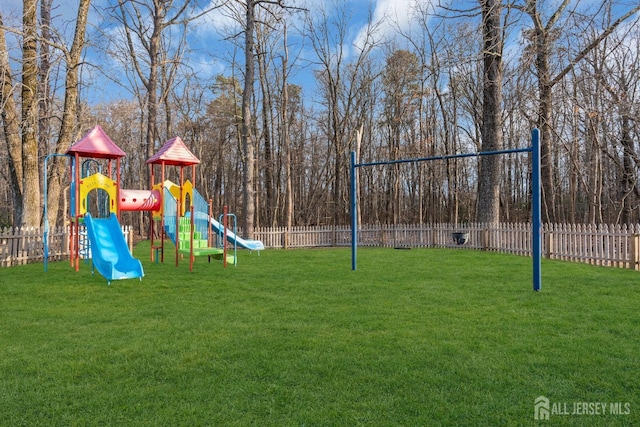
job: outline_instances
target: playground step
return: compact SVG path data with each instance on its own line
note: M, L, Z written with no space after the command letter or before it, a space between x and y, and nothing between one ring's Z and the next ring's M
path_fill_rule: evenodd
M227 264L234 264L235 266L235 258L233 255L229 255L229 253L226 258L227 260ZM224 257L222 252L217 254L214 254L209 257L222 261Z
M208 246L208 241L205 239L194 239L193 246L195 248L207 248ZM179 245L180 249L186 249L190 248L190 241L187 237L186 239L182 240L179 241Z
M179 240L183 241L187 241L190 240L190 232L179 232L178 236ZM201 233L197 231L194 231L194 240L201 240L202 238Z

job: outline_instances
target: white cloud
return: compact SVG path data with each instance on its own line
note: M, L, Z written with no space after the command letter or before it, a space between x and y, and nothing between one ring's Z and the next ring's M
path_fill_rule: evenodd
M234 2L227 3L222 7L215 7L220 3L219 0L211 0L208 5L200 10L196 10L195 13L201 13L209 8L209 12L197 18L191 27L192 35L203 40L209 40L213 38L220 39L227 33L235 33L239 32L241 28L241 24L244 14L244 9L241 4Z
M374 21L381 21L386 28L385 21L390 18L399 28L405 28L409 26L411 16L413 0L378 0L376 4L373 16Z
M396 33L398 29L405 30L411 26L411 19L415 0L378 0L372 3L373 8L372 17L372 23L376 28L376 36L381 37L386 39L392 37ZM363 47L368 30L366 23L358 32L353 44L359 48Z

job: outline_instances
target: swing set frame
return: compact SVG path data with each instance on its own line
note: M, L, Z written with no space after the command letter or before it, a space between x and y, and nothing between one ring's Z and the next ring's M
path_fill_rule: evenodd
M531 153L532 160L531 189L532 198L531 202L532 210L531 233L533 290L537 292L541 290L542 285L541 274L541 247L542 243L541 204L540 159L540 133L538 128L532 130L531 139L531 146L525 148L490 151L471 153L445 155L419 158L357 163L356 152L352 150L350 155L351 213L352 267L353 272L357 269L358 225L357 168L384 165L389 165L405 163L414 163L439 160L498 155L517 153Z

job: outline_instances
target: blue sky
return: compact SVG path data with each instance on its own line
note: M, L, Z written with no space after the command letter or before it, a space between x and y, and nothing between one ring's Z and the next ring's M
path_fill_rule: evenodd
M230 42L223 40L226 35L238 26L233 21L216 10L199 19L190 32L188 42L192 50L189 55L189 64L201 79L207 79L219 74L229 74L229 58L232 47ZM381 20L380 34L390 33L393 25L407 26L411 0L352 0L339 2L349 11L349 31L346 42L347 53L359 44L367 19L367 14L371 11L374 20ZM64 35L69 46L73 33L78 0L53 0L53 13L54 27L65 30ZM85 68L83 77L91 77L95 83L92 94L93 101L111 100L120 96L129 97L125 90L117 88L104 77ZM21 0L1 0L0 8L5 25L19 28L20 24L23 4ZM94 0L89 22L89 33L98 28L109 31L112 35L118 32L116 27L109 28L101 15L95 11L106 4L108 0ZM314 13L324 8L329 15L337 11L331 0L291 0L286 3L306 8ZM117 80L123 81L122 77L117 77L118 69L117 61L107 58L98 50L91 48L86 51L87 59L92 62L103 61L111 68L110 74ZM291 55L300 54L303 58L307 53L308 46L302 46L299 39L291 37L289 41L291 46ZM18 43L15 38L8 34L10 49ZM302 22L295 22L296 18L292 18L291 26L295 25L302 26ZM14 50L14 56L19 59L19 52ZM304 81L305 73L298 77Z
M286 0L286 3L305 8L311 11L313 15L319 15L324 10L330 18L340 13L347 12L348 30L343 47L348 56L356 53L357 46L361 46L369 12L373 22L379 22L377 37L392 37L396 30L409 31L414 0ZM221 12L214 11L199 19L191 28L188 42L191 49L188 59L189 65L203 81L220 74L230 75L229 59L233 49L232 43L223 39L227 34L239 32L239 26ZM83 71L83 77L91 81L90 93L84 93L93 102L109 101L119 98L133 98L126 90L113 84L108 77L96 72L95 68L87 67ZM54 27L65 30L64 36L69 44L74 28L78 0L53 0L53 13ZM108 57L95 46L86 50L87 60L110 70L108 73L113 79L121 82L124 88L131 86L119 70L118 60ZM96 29L107 31L112 36L117 33L117 27L105 22L104 18L98 11L107 3L115 4L116 0L92 0L93 4L88 31L95 34ZM0 9L5 25L20 28L23 0L0 0ZM301 39L291 36L289 40L291 57L298 55L301 59L297 65L303 67L305 58L313 58L309 44L303 45ZM305 71L301 71L293 81L299 84L310 81L308 67ZM583 8L597 6L602 2L594 0L573 1ZM301 18L291 17L287 20L291 33L294 26L302 27ZM521 47L517 42L507 48L507 53L514 48L517 56ZM16 38L8 34L10 48L16 45ZM19 60L19 50L14 50L9 53ZM217 0L198 0L204 8L208 2ZM558 0L547 0L550 9ZM458 8L469 0L454 3ZM95 36L91 42L105 42ZM511 34L517 40L519 34L517 30ZM632 0L628 0L626 9L630 8ZM423 6L429 2L421 1ZM237 55L242 56L242 52L238 51ZM529 26L528 17L525 25Z

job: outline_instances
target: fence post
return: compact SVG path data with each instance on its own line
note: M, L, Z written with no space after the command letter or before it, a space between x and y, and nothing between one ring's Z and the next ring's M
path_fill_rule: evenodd
M631 258L630 267L636 271L640 271L640 234L635 233L630 236L631 242Z
M334 247L338 246L337 245L337 234L335 222L332 226L332 242L331 246Z
M546 237L546 254L547 254L546 258L551 259L553 254L554 235L552 231L548 231Z
M483 249L484 251L488 251L489 247L489 229L487 228L483 228L482 231L482 243Z
M65 223L62 227L62 239L61 243L62 247L60 249L63 255L68 256L70 256L70 225Z

